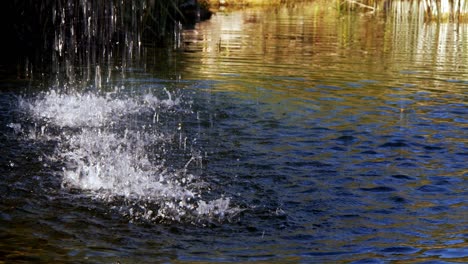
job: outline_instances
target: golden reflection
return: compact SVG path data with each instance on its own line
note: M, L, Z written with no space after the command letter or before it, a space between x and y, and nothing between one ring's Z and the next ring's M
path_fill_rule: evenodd
M361 79L371 79L375 81L385 81L389 86L401 84L398 78L400 73L407 73L413 77L420 77L421 81L447 79L447 73L458 71L452 78L464 81L468 78L468 72L466 68L468 64L468 26L461 24L426 24L419 16L405 17L388 17L353 14L344 15L327 1L313 1L315 2L271 8L266 11L255 9L216 14L212 20L200 23L194 30L184 30L183 35L184 42L181 49L187 53L195 52L193 56L186 56L187 64L193 64L186 78L212 78L217 79L222 75L239 75L243 78L249 75L248 83L262 77L298 77L308 81L317 82L323 80L337 84L344 78L354 81Z

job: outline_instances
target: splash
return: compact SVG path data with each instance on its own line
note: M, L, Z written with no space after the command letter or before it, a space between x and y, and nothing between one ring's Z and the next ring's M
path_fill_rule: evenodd
M66 189L74 189L111 205L113 209L130 218L131 221L140 220L159 222L184 222L197 223L228 220L240 211L231 206L229 198L222 197L212 200L204 200L204 194L210 191L209 184L196 174L191 173L191 168L201 164L201 156L194 151L188 155L185 163L177 168L170 162L171 150L180 145L180 126L171 127L160 123L153 116L172 113L183 114L189 112L182 108L180 100L167 91L167 99L160 99L151 93L130 97L117 97L116 93L62 93L52 90L39 96L27 99L20 98L20 107L32 117L39 129L30 129L29 139L51 141L56 143L55 157L46 157L51 160L62 163L62 186Z

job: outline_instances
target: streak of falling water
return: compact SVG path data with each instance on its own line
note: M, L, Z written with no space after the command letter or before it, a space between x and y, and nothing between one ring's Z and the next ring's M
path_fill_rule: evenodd
M107 84L110 80L113 69L120 66L123 73L131 65L131 61L137 61L141 55L142 43L143 14L148 5L133 1L112 1L104 2L96 0L83 0L77 1L69 0L57 1L51 5L52 10L50 14L53 28L53 51L51 55L52 79L57 80L56 87L74 86L76 88L94 85L98 88L102 88L102 76ZM85 65L85 67L75 67L79 65ZM107 69L101 68L106 65Z
M34 127L28 131L29 139L42 140L54 145L55 150L52 159L65 161L60 171L63 189L75 188L104 203L112 201L112 209L135 221L141 219L146 221L165 222L179 221L194 223L229 220L228 214L234 216L241 210L229 205L230 197L215 197L204 190L210 184L190 170L202 161L196 149L191 145L193 141L180 120L174 125L166 120L173 115L182 120L189 111L176 95L165 88L159 91L165 99L159 99L151 92L144 94L133 93L134 86L126 87L126 74L133 74L128 68L137 66L144 51L142 46L143 18L148 7L144 1L57 0L51 3L53 9L50 14L53 27L51 34L53 38L51 58L53 86L43 85L49 90L42 93L27 95L28 99L20 99L20 108L34 120ZM112 83L112 74L117 68L121 74L123 93L116 85L113 92L108 92ZM27 60L25 67L27 76L31 68ZM183 159L177 160L172 156L179 156ZM154 5L153 1L147 3Z
M96 66L95 81L95 85L96 89L100 89L101 87L101 73L100 66L98 65Z

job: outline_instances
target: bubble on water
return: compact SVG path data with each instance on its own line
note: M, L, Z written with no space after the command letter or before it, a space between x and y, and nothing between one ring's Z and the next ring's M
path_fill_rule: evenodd
M38 124L40 132L34 132L35 136L45 140L54 140L56 147L54 157L44 157L48 160L64 163L62 170L62 187L66 189L75 189L111 205L112 208L133 221L139 220L162 222L181 221L195 223L207 221L223 221L237 214L239 209L232 207L229 198L222 198L204 201L203 197L209 186L201 177L190 172L190 167L199 168L196 163L202 158L195 152L180 165L180 169L174 168L175 164L168 164L171 146L180 144L179 138L181 131L179 122L173 128L164 130L157 126L151 126L155 115L165 114L165 110L180 105L180 98L173 98L169 91L165 90L168 98L162 100L152 94L146 94L129 98L120 98L113 94L78 93L64 94L52 90L35 98L25 99L20 98L20 107L30 114ZM132 125L131 115L138 115L144 125ZM188 112L181 110L181 115Z

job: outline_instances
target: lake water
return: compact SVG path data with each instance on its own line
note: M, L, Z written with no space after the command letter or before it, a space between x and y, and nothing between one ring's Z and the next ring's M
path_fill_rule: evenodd
M132 67L93 65L89 86L73 87L79 82L42 81L40 71L32 81L18 81L3 77L0 91L0 262L145 263L231 262L280 263L459 263L468 259L467 207L468 59L468 25L426 24L414 20L361 14L341 15L332 7L311 3L265 9L219 12L212 18L180 33L170 48L147 47Z

